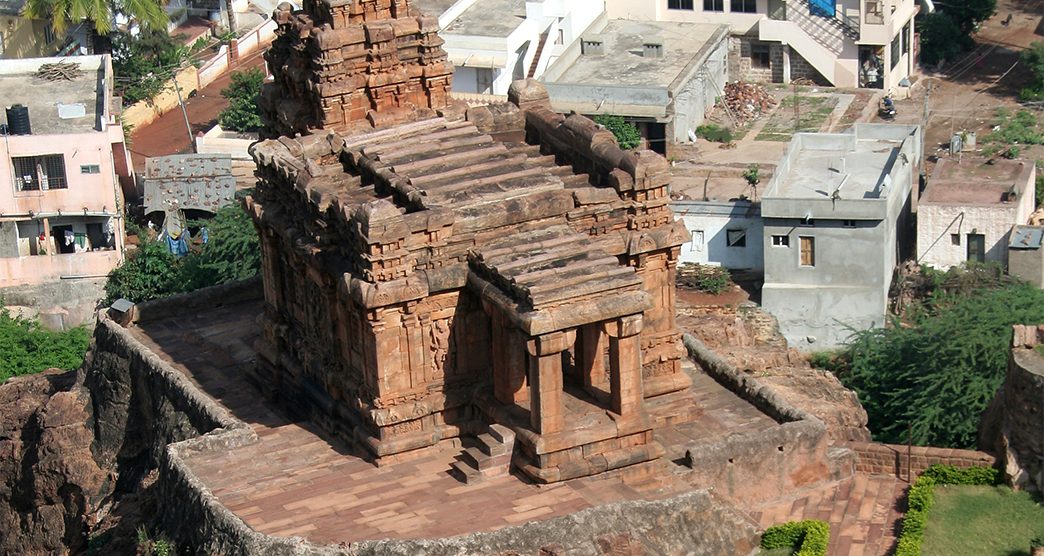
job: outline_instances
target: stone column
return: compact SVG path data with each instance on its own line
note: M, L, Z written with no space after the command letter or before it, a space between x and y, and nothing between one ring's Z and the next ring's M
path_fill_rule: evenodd
M501 403L510 405L526 401L529 397L525 385L528 363L525 351L525 343L520 333L508 324L497 313L493 312L490 317L492 330L491 339L494 396Z
M527 346L531 366L530 389L530 408L532 428L539 434L549 434L563 430L564 419L562 398L563 394L562 359L561 353L570 347L575 340L575 331L557 331L529 339Z
M599 324L582 326L580 348L577 352L577 365L580 371L584 387L588 390L595 389L608 390L608 384L606 379L604 355L607 337Z
M609 336L610 356L610 378L611 410L623 416L629 416L641 410L643 398L640 335L642 327L642 314L635 314L607 323L605 327Z

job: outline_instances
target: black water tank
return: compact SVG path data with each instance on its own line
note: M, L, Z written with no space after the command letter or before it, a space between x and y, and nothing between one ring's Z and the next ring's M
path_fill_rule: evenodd
M6 114L8 125L8 132L12 135L27 135L31 134L31 128L28 107L17 104L6 109Z

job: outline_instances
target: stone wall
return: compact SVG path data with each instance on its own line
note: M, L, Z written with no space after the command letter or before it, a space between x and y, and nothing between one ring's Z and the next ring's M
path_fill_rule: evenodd
M801 78L809 80L818 85L825 86L831 86L830 82L795 50L791 47L790 52L790 68L792 80ZM782 59L780 63L782 66Z
M840 447L831 447L825 424L814 416L792 405L753 377L737 369L714 353L692 335L684 334L683 341L691 358L718 382L781 424L760 432L732 434L716 442L695 444L687 451L687 464L693 469L690 481L695 485L712 487L726 497L748 504L773 499L799 488L829 480L841 480L854 472L854 457L850 450Z
M916 477L931 465L936 464L950 465L960 468L979 466L991 467L997 464L997 458L989 453L978 451L919 446L912 446L908 454L908 446L866 442L851 442L844 444L856 454L856 470L861 473L887 475L893 475L899 478Z
M999 453L1006 481L1014 487L1044 492L1044 356L1035 349L1044 344L1044 324L1038 325L1015 325L1006 377L994 400L983 416L979 433L979 446Z

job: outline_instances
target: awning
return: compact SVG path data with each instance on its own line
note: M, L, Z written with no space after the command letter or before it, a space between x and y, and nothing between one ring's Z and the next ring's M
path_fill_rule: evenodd
M504 68L507 64L507 56L499 54L495 55L483 55L455 53L451 52L448 57L450 62L455 66L461 67L480 68Z

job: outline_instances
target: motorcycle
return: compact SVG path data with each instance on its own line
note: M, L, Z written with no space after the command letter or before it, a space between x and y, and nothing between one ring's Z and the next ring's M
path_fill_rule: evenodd
M878 115L881 119L888 121L893 121L895 118L897 113L894 102L889 94L887 95L879 102Z

